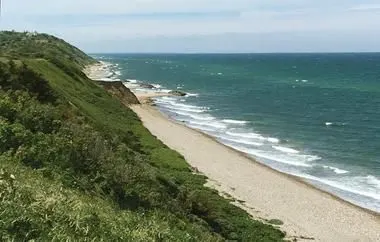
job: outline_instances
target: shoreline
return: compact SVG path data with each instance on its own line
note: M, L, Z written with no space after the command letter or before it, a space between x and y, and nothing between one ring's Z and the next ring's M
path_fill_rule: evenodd
M207 184L222 194L226 193L238 200L243 200L245 203L236 204L244 209L255 218L263 220L279 219L285 223L279 228L286 232L289 238L297 238L299 242L303 240L310 241L312 237L314 241L376 241L380 240L380 232L374 232L373 236L364 237L372 232L366 230L372 226L361 226L365 221L358 222L358 226L365 230L361 233L359 229L351 229L345 233L337 231L332 236L331 233L326 237L321 237L324 233L328 234L327 228L340 223L338 219L330 223L331 226L323 226L323 230L313 226L313 230L318 230L318 233L312 232L307 228L303 228L301 224L287 220L287 218L276 216L276 212L265 211L259 204L248 201L247 196L235 191L240 188L232 186L221 179L216 178L212 173L206 170L197 163L192 162L185 153L182 148L175 147L172 143L168 142L167 137L161 133L161 135L157 133L157 129L151 128L158 122L150 120L152 115L158 117L156 118L171 127L176 126L180 126L183 133L178 135L183 137L192 133L211 143L215 143L219 147L244 159L248 166L255 167L255 171L249 175L255 175L260 169L264 172L269 173L272 179L280 179L281 182L292 183L300 190L308 191L321 198L326 199L334 204L338 204L340 208L334 210L349 210L349 212L357 215L346 216L355 223L355 217L365 218L367 222L373 220L373 226L375 226L372 231L380 231L380 215L374 211L369 210L358 206L340 198L311 184L300 178L274 169L258 161L244 153L236 150L221 143L211 136L186 126L167 117L156 108L146 104L130 106L143 122L144 126L147 128L164 143L169 147L177 151L184 156L189 165L196 168L207 177L211 181ZM288 208L290 213L296 213L298 209L293 209L290 205ZM321 220L327 219L322 213L316 213L314 217L325 217ZM294 202L299 201L305 197L301 194ZM229 161L231 167L234 165L233 161ZM273 203L281 203L281 201L270 201ZM348 232L353 231L350 236ZM169 129L163 132L170 132ZM302 216L306 216L304 212Z
M285 223L279 228L286 232L290 239L296 238L300 241L308 241L312 238L317 241L376 241L380 240L380 226L380 218L377 212L358 206L312 184L308 183L305 179L276 170L265 164L259 162L249 155L225 145L215 138L200 131L189 127L167 116L154 107L145 103L149 103L150 98L158 96L171 96L167 93L134 93L142 104L130 106L134 112L138 115L147 129L169 147L183 154L190 167L194 167L209 178L207 185L217 190L223 195L228 194L235 198L235 205L242 207L255 218L262 220L279 219ZM234 159L239 160L238 164L233 161L217 154L207 154L198 143L202 143L204 147L209 146L218 152L225 154ZM183 136L200 141L192 144L183 141ZM264 198L251 197L252 193L261 193ZM104 65L98 63L97 71L101 69L106 72ZM261 179L253 179L255 175L261 176ZM212 159L221 160L223 164L219 163ZM205 161L203 155L211 159ZM272 193L273 197L267 195L265 193ZM284 211L284 204L287 200L285 207L288 211ZM325 215L328 211L333 216ZM240 165L242 169L233 168ZM235 175L228 174L233 170ZM243 199L244 203L236 202ZM309 196L316 197L314 201ZM309 206L303 206L299 206L305 203ZM273 187L272 182L278 185ZM314 207L318 212L312 211ZM201 157L196 153L202 153ZM293 194L294 190L299 192ZM267 189L268 185L272 189Z
M231 150L229 151L234 152L243 157L250 160L258 165L262 166L262 167L271 171L287 177L292 180L296 180L300 183L308 187L316 190L332 197L340 202L346 203L351 206L357 209L363 210L364 212L372 214L374 216L378 217L380 222L380 212L375 211L358 205L344 199L330 192L316 186L307 181L307 179L294 175L280 171L262 162L260 162L256 159L248 154L247 154L242 151L237 150L221 142L211 135L205 133L200 130L193 128L189 127L182 123L171 118L163 113L157 108L149 104L155 102L151 101L148 101L145 103L141 103L141 105L145 105L150 107L159 113L164 118L168 120L166 121L172 122L178 125L180 125L186 128L196 132L217 143L225 148ZM141 100L147 100L156 96L147 97L145 95ZM140 101L140 95L136 96ZM128 106L133 108L134 105ZM171 96L169 95L161 95L164 96Z

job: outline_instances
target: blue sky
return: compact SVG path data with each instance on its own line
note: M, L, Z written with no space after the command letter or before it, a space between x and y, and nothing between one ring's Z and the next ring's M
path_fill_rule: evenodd
M361 1L347 0L201 0L68 0L61 1L42 0L3 0L2 18L0 22L0 29L33 30L54 34L67 40L88 52L325 52L358 51L380 51L380 0L365 0Z

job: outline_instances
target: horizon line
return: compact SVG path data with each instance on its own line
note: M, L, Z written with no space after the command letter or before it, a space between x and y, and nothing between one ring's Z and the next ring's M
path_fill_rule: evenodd
M90 55L107 54L181 54L186 55L207 54L215 54L213 55L222 54L274 54L380 54L380 51L337 51L315 52L311 51L289 52L240 52L158 52L160 51L154 52L127 52L129 51L123 52L124 51L118 52L91 52L85 51L85 53Z

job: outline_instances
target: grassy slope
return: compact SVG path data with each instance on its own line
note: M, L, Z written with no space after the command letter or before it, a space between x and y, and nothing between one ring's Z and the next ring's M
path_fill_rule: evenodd
M251 219L246 213L219 196L216 191L204 187L205 177L192 173L182 156L164 145L145 129L136 115L100 87L81 74L81 67L93 61L78 50L61 41L46 35L27 37L13 33L2 33L0 37L0 54L8 59L18 59L46 80L59 100L49 105L63 113L58 119L64 123L74 123L70 127L80 124L78 129L70 130L70 141L81 147L78 152L84 156L83 164L77 164L81 159L43 157L44 165L37 167L31 166L18 156L21 145L3 152L0 158L0 191L2 222L0 226L0 236L4 239L38 238L43 239L95 240L172 241L216 241L230 239L242 241L280 241L284 235L273 227ZM44 135L42 140L61 140L68 135L60 127L49 133L31 132L30 136L34 138ZM8 120L4 117L4 124L11 125L21 123L18 119ZM95 143L100 143L90 151L83 152L83 143L90 147ZM35 50L42 42L46 48L41 53ZM53 142L47 149L47 153L58 142ZM8 95L1 90L0 94L4 97ZM43 105L39 102L32 100L37 105ZM79 172L84 165L85 172ZM34 50L30 50L27 46L33 46ZM15 181L10 174L16 175ZM18 41L9 41L16 37ZM50 42L47 48L45 40ZM44 152L42 148L36 152ZM56 150L61 151L60 145Z

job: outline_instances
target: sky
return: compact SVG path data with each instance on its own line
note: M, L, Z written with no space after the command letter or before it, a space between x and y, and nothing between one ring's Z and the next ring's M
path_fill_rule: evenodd
M2 15L0 21L0 29L23 31L35 31L53 34L66 40L89 53L114 52L174 52L189 53L210 52L214 53L227 52L380 52L380 0L232 0L61 0L2 0Z

